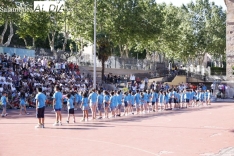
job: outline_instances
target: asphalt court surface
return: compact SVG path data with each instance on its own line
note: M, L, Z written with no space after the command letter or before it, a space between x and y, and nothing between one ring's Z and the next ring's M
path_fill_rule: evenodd
M66 112L63 112L63 125L55 127L53 125L55 118L55 114L51 112L51 108L46 108L45 119L45 129L34 129L37 122L35 115L35 109L28 109L31 115L25 115L19 116L19 110L8 110L9 115L5 118L0 118L0 156L22 155L26 156L39 155L47 156L56 155L86 155L115 156L119 155L128 156L146 156L154 155L159 156L163 155L174 156L194 156L198 155L209 156L230 156L234 155L234 103L228 102L222 103L215 103L210 106L199 107L177 110L167 111L137 115L133 115L111 119L107 119L84 122L80 122L82 111L76 111L76 119L77 123L66 124Z

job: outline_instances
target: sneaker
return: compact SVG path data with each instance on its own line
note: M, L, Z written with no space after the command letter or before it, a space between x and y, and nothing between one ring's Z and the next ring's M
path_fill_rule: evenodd
M84 122L85 120L86 119L81 119L80 122Z
M59 123L54 123L53 126L59 126Z
M26 115L29 115L29 113L26 113Z
M63 125L61 124L63 123L59 122L59 126Z
M69 125L69 121L65 121L68 123Z
M35 126L35 128L43 128L43 126L38 124L38 125Z
M40 125L43 127L41 128L45 128L44 124Z
M9 113L5 113L5 116L9 115L7 114Z
M2 113L1 117L5 117Z
M100 119L102 119L102 117L97 118Z
M73 121L73 123L76 123L76 121Z

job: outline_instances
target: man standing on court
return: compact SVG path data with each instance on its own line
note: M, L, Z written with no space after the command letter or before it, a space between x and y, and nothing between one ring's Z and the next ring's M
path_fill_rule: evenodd
M62 108L62 93L60 92L60 88L57 84L57 86L55 86L55 92L53 96L53 106L55 111L56 117L56 122L52 125L56 126L58 126L62 125L62 116L61 112Z
M42 88L40 88L42 87L38 88L38 93L35 98L36 100L36 109L37 117L39 121L37 126L34 127L37 128L44 128L44 115L45 107L46 97L44 93L42 93Z

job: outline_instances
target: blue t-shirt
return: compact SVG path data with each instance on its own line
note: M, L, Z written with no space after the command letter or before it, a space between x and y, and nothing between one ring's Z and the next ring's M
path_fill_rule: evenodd
M129 98L128 95L125 95L124 98L124 102L129 102Z
M20 100L20 105L25 105L26 103L26 99L21 97Z
M81 101L82 101L82 106L87 107L88 107L88 98L87 97L85 98L83 97Z
M180 99L181 97L179 93L175 93L174 95L175 97L178 101L182 99Z
M78 102L78 95L77 92L74 96L74 102Z
M199 99L202 100L204 100L204 93L202 92L201 91Z
M7 102L6 96L3 96L2 95L1 100L2 105L6 106Z
M211 94L210 92L206 92L206 98L209 98L210 100Z
M167 93L165 96L164 94L164 98L166 99L164 99L167 104L169 101L169 97Z
M115 107L115 96L111 96L110 99L110 107Z
M54 108L57 109L61 109L62 107L62 93L60 92L55 92L53 96L53 100L54 98L55 100Z
M122 95L120 94L118 95L117 96L117 101L118 105L121 104L122 104Z
M144 102L147 102L148 98L148 94L146 93L144 93L144 97L143 98Z
M82 102L82 97L79 93L77 96L77 100L78 102Z
M104 96L101 94L99 94L97 98L98 98L98 104L103 104Z
M38 108L41 108L45 106L46 98L45 94L44 94L40 92L36 95L35 99L38 101Z
M136 104L140 104L140 94L138 93L136 93L135 98Z
M136 96L132 95L131 94L130 99L132 105L135 104L135 97Z
M204 84L202 87L203 92L204 91L208 90L207 89L207 88Z
M67 100L67 105L68 109L73 109L74 107L72 96L71 98Z
M117 95L115 95L113 96L114 102L114 103L115 108L118 104L118 99Z
M186 99L190 99L190 92L186 92Z
M109 102L110 100L110 96L108 95L104 95L104 102Z
M159 103L164 103L164 95L163 94L159 94Z
M75 96L71 95L71 99L74 101L75 100Z
M152 93L149 93L148 96L147 102L150 102L152 95Z
M94 92L90 94L89 97L91 103L96 103L97 101L97 93Z

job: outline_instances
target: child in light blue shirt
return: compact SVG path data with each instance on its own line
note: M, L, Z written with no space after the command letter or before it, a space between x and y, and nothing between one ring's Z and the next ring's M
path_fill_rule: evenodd
M6 108L7 102L6 94L5 91L2 95L1 99L1 103L3 108L1 116L4 117L8 115L6 112Z
M75 123L74 107L74 103L73 98L70 93L69 95L68 93L67 98L67 108L68 112L67 123L69 123L70 117L71 116L73 116L73 122Z

